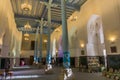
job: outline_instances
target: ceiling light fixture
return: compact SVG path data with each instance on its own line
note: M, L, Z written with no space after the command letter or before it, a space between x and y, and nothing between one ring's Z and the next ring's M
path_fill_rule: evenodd
M46 43L47 43L47 42L46 38L43 42Z
M30 39L26 37L23 39L27 41Z
M28 21L26 25L24 25L25 30L26 29L31 29L31 27Z
M27 33L24 34L25 37L29 37L29 34Z
M22 4L21 5L21 9L25 11L31 11L32 10L32 6L30 4L24 3Z

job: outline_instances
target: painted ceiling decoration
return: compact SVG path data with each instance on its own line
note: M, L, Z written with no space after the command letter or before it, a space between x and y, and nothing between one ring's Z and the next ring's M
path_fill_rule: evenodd
M27 31L24 28L24 26L28 21L31 27L27 32L30 33L35 33L37 28L40 24L41 23L39 23L42 17L44 19L43 28L43 33L46 34L48 33L48 29L47 14L47 10L48 12L47 8L46 4L47 4L49 0L11 0L12 7L13 9L14 15L18 30L21 31L23 31L23 33ZM61 25L61 0L52 0L51 11L51 19L52 17L51 24L51 31L52 31ZM71 16L74 11L78 10L79 11L80 9L80 5L81 7L83 3L84 4L87 0L66 0L66 7L67 19Z

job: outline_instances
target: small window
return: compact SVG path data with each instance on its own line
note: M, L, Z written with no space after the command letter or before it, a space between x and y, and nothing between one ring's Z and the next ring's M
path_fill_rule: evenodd
M117 53L117 49L116 46L111 46L110 49L111 49L111 53Z

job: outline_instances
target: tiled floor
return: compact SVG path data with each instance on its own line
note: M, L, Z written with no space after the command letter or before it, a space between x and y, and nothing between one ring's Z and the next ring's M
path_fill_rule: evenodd
M61 70L60 72L61 68L54 68L53 72L54 70L54 73L53 74L49 74L49 75L44 73L44 69L35 69L31 68L33 69L28 69L18 70L14 70L13 73L13 77L12 75L11 80L58 80L58 78L60 74ZM109 79L108 79L102 76L101 73L83 73L78 71L78 69L73 69L74 75L75 76L75 80L111 80ZM7 76L7 80L10 80L9 76L8 78Z

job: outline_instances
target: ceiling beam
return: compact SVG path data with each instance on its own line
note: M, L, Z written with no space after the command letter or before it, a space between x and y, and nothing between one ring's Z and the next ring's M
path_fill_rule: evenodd
M26 20L24 19L28 20L26 19L30 20L33 20L37 22L39 22L41 18L42 17L37 17L33 16L23 15L16 14L14 15L16 20L19 19L21 19ZM61 24L62 22L61 21L51 20L52 24L53 23ZM47 21L47 19L44 19L44 21Z
M32 28L28 30L27 30L22 27L17 29L19 30L17 31L22 31L23 34L27 32L27 33L31 34L32 32L32 34L36 33L37 29L38 28ZM48 27L43 27L43 32L44 34L48 34ZM53 30L55 29L51 28L51 32L55 31ZM39 32L40 34L40 30L39 28Z
M46 6L45 6L42 13L41 18L44 18L46 13L47 13L47 9Z
M74 0L67 0L66 5L66 7L79 11L82 4L83 4L88 0L76 0L78 1ZM53 6L52 7L56 6L54 7L58 6L61 6L61 0L53 0L52 3ZM48 0L38 0L43 3L48 3Z

